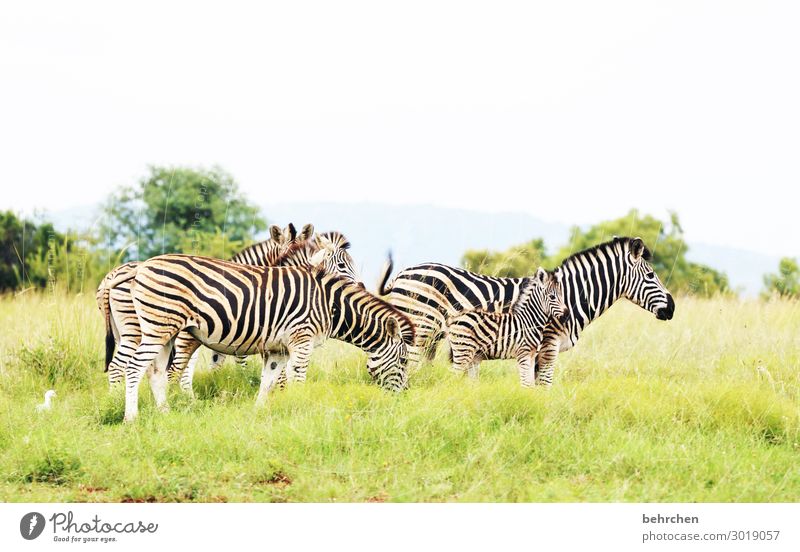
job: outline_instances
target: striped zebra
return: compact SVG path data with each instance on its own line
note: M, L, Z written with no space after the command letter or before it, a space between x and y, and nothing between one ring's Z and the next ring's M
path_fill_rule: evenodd
M333 231L315 235L312 240L298 241L290 245L284 253L273 260L272 266L298 267L310 269L315 268L326 274L337 275L350 282L357 283L353 260L349 253L350 243L344 235L339 232ZM176 340L173 357L168 370L168 376L172 379L180 378L180 386L188 395L193 395L193 377L198 351L198 342L187 332L181 332ZM224 362L226 355L212 350L211 361L212 369ZM286 376L295 376L292 380L305 381L305 371L301 374L282 374L279 383L283 384ZM246 355L236 355L237 362L241 368L246 365ZM237 254L232 262L239 262Z
M138 321L132 301L128 281L112 287L111 282L125 274L132 274L140 262L129 262L115 268L106 275L98 287L96 297L98 307L104 317L106 332L106 353L105 370L108 374L109 385L113 386L124 379L124 367L130 359L139 342L140 334ZM235 262L250 264L272 265L280 260L286 261L286 254L292 244L308 240L313 234L313 225L307 223L299 234L291 223L283 230L276 225L270 227L270 239L251 245L234 256Z
M142 333L140 343L126 369L126 392L125 421L132 421L138 414L138 387L144 373L155 363L151 384L157 406L166 409L167 366L176 337L185 329L199 342L214 350L228 354L260 354L265 358L257 403L262 403L281 372L304 373L314 346L330 336L360 347L368 353L367 366L370 374L383 388L399 391L407 386L406 360L407 346L414 341L414 327L409 319L388 303L366 291L364 286L318 270L293 267L257 267L208 258L184 255L163 255L140 263L133 274L124 274L113 281L114 286L128 280ZM268 360L271 352L277 352L287 365Z
M313 235L313 226L307 224L303 232L281 252L279 256L270 257L248 254L248 248L233 257L230 262L260 266L317 266L318 262L312 263L312 257L320 251L327 251L327 255L324 259L324 271L331 274L337 274L351 281L356 282L357 278L354 261L349 252L351 245L349 241L341 232L331 231ZM188 364L190 370L187 378L181 380L181 387L185 390L190 391L192 374L197 355L193 355ZM226 355L212 351L210 368L214 369L225 361ZM247 357L237 357L237 361L240 366L244 366ZM292 247L292 243L302 244ZM170 373L176 373L179 371L174 369ZM305 232L309 226L311 232Z
M477 378L479 363L484 360L513 358L517 360L520 382L525 387L530 387L534 382L532 371L533 357L541 344L546 324L554 319L564 322L570 313L565 303L561 272L558 268L552 273L539 268L535 276L529 279L521 291L518 299L508 312L467 311L447 321L447 336L454 370L468 373L471 378Z
M660 320L671 320L675 307L675 302L650 265L651 253L640 238L620 237L574 254L561 263L565 298L570 314L565 323L554 322L546 327L542 343L534 361L534 371L537 384L551 385L554 363L559 352L569 350L577 341L582 330L603 313L617 300L624 297L654 314ZM387 281L393 268L390 259L379 282L378 293L411 318L417 329L415 345L409 348L409 366L417 366L424 357L432 357L437 343L443 336L447 318L472 310L505 311L516 301L528 278L505 278L484 276L462 269L434 263L421 264L404 270L387 286Z

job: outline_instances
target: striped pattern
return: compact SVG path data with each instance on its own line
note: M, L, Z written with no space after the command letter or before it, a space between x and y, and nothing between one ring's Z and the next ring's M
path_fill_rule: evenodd
M247 247L232 258L232 262L265 266L304 266L321 265L325 272L356 280L354 262L348 251L350 244L346 237L338 231L327 232L313 236L314 226L308 223L298 234L291 223L283 230L276 226L270 228L271 239ZM139 324L130 295L129 284L123 283L112 289L108 283L122 273L130 271L139 264L134 262L125 264L111 271L100 284L97 294L98 305L106 322L106 369L110 386L114 386L124 378L124 368L140 340ZM197 358L198 345L189 333L183 332L176 341L173 358L168 373L172 379L180 378L180 387L191 395L194 369ZM212 368L224 362L225 355L214 352L212 356ZM245 357L239 357L239 363L244 365Z
M508 313L469 311L447 320L447 335L454 370L467 373L473 378L477 377L479 363L486 359L517 359L520 381L524 387L530 387L535 383L532 370L533 358L541 343L546 324L553 319L564 319L568 314L561 284L562 275L559 270L549 274L541 267L535 276L527 280L517 301Z
M354 262L348 251L350 244L343 234L334 231L316 235L312 240L299 240L293 243L281 254L271 259L272 265L251 263L255 266L275 266L298 267L310 269L317 269L326 274L337 275L351 282L356 282ZM180 387L189 394L193 394L193 376L197 358L198 342L187 332L181 332L176 340L173 359L168 370L168 377L173 379L180 378ZM216 367L225 361L226 355L216 351L211 354L211 368ZM246 355L236 355L237 362L242 368L246 363ZM280 386L284 385L289 374L281 373L277 382ZM302 382L305 378L305 373L295 375L294 379ZM238 262L239 255L236 255L233 262Z
M98 307L103 316L106 330L105 351L106 349L105 370L108 374L109 385L113 386L124 378L124 369L139 343L140 335L138 320L130 293L130 283L126 281L113 288L111 282L125 275L134 273L139 262L130 262L119 266L110 271L99 284L96 295Z
M625 297L663 320L671 319L674 311L674 301L649 264L650 253L640 238L615 238L610 241L572 255L561 264L565 301L571 315L562 323L556 321L547 325L534 367L537 383L548 385L552 382L553 366L558 353L570 349L577 341L581 331L620 298ZM444 335L447 319L472 310L499 312L507 311L518 298L527 278L499 278L481 275L462 269L434 263L428 263L405 269L387 286L392 266L390 260L379 283L379 294L411 318L417 329L417 339L409 351L409 365L416 366L425 357L431 357L438 342Z
M142 333L141 340L126 370L126 397L125 420L132 421L138 413L138 386L145 371L155 362L155 368L151 383L157 406L166 408L166 371L172 347L179 332L186 330L200 343L225 354L261 354L265 359L258 402L262 402L284 368L287 374L304 374L314 346L329 337L342 339L368 352L368 368L373 377L385 388L398 391L407 385L406 364L407 345L414 342L414 328L410 320L386 302L368 293L363 286L334 275L293 267L254 267L209 258L180 255L164 255L141 263L132 274L126 274L111 282L115 286L125 281L131 281L131 290ZM271 353L277 353L283 361L268 360Z
M112 286L111 282L125 274L130 274L138 266L139 262L130 262L115 268L106 275L99 285L96 296L98 306L104 318L106 329L106 357L105 370L108 374L109 385L113 387L124 378L124 370L139 342L140 336L139 324L130 294L129 284L124 282L117 286ZM257 264L267 266L281 259L285 259L285 255L291 246L299 240L306 241L313 232L313 226L309 224L305 225L298 237L294 225L290 223L284 230L275 225L270 227L270 239L258 243L246 248L235 256L236 262L252 261L245 264Z

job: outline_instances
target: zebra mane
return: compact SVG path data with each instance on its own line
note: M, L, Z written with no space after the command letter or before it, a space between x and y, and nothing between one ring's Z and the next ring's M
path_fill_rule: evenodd
M300 252L306 253L307 251L306 246L308 242L302 241L295 241L289 245L285 252L280 255L275 259L274 266L279 266L283 265L286 261L288 259L295 256Z
M596 245L572 254L561 262L562 265L574 260L589 256L602 250L603 251L613 250L618 245L624 249L626 245L629 246L632 241L639 238L625 237L615 237L611 240ZM652 254L647 246L644 246L642 256L646 261L650 261L652 258Z
M536 287L535 277L526 277L525 282L517 299L511 306L510 312L517 314L522 308L525 302L529 299L533 292L535 285Z
M347 238L339 231L330 231L328 232L324 232L319 234L332 242L334 246L340 249L346 250L350 248L351 244Z

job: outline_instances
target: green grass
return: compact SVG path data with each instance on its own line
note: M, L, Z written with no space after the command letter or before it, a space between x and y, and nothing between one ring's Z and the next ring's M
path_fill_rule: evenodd
M553 389L521 390L512 362L484 362L477 384L449 373L445 353L411 376L412 389L396 396L383 391L369 381L362 352L332 340L314 354L307 383L273 394L266 409L254 409L259 373L256 358L245 372L230 364L214 373L198 372L195 401L171 388L169 414L156 412L147 384L142 386L140 419L133 425L122 425L123 394L109 394L102 369L103 343L102 321L91 297L56 297L29 294L0 301L0 501L765 501L800 500L800 307L796 302L679 299L675 320L664 323L628 303L616 306L588 329L575 349L560 356ZM45 390L52 387L59 393L52 411L42 414L34 412Z

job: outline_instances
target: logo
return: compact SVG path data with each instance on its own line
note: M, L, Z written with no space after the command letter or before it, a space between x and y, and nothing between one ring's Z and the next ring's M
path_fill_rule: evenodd
M33 540L40 536L45 527L45 517L40 513L34 511L23 516L20 522L20 532L23 538L27 540Z

